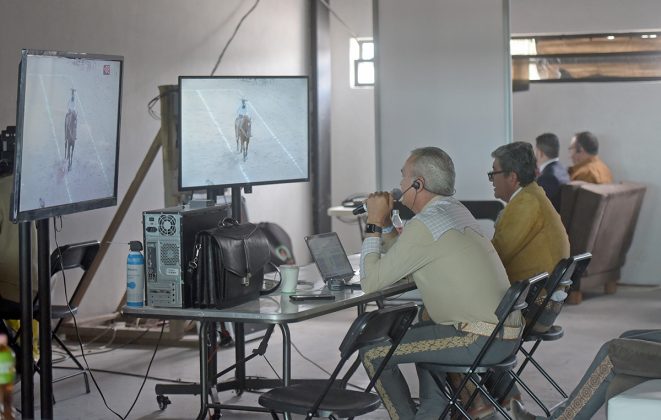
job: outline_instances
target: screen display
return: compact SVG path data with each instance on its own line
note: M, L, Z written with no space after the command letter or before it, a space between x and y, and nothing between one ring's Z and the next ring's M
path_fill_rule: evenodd
M16 165L12 214L14 220L34 220L108 206L116 205L122 63L123 57L45 51L23 50L19 80L19 93L16 140Z
M334 231L329 233L319 234L307 237L305 239L311 254L324 280L337 277L352 276L354 272L339 238Z
M305 181L309 179L308 77L195 77L181 76L179 80L180 94L180 157L179 186L181 190L200 189L215 186L253 185Z

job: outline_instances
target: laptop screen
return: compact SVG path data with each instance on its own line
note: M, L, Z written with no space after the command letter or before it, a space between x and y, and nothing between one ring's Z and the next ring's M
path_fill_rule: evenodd
M325 233L309 236L305 238L307 245L323 279L325 281L331 278L348 278L353 276L354 272L344 249L336 232Z

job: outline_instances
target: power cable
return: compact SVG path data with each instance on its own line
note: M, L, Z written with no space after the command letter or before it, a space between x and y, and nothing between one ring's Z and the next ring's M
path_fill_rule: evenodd
M158 349L165 327L165 323L163 323L159 336L142 383L136 396L131 406L128 410L125 416L122 416L111 408L108 404L107 401L90 368L87 360L85 354L77 323L76 317L69 303L69 298L66 283L66 276L63 264L64 259L57 238L57 234L62 228L62 219L60 215L60 228L57 227L56 218L53 219L54 236L54 240L60 259L62 266L61 274L62 273L65 297L68 310L72 317L76 334L82 357L88 373L100 395L106 408L122 420L126 419L134 407L145 384L154 359Z

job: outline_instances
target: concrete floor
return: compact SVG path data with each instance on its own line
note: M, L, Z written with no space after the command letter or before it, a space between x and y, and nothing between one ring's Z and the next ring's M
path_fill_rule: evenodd
M659 328L658 317L661 307L661 287L620 287L616 295L589 294L582 304L577 306L565 306L558 323L566 329L565 338L554 343L544 343L537 352L537 358L568 392L576 385L602 343L630 329ZM171 404L164 411L158 408L153 386L165 379L192 383L199 379L197 350L189 347L161 347L157 352L149 374L153 379L148 379L128 419L194 419L199 409L199 396L170 395ZM293 344L301 351L292 350L292 377L323 378L328 376L320 369L305 358L330 371L338 361L338 346L355 314L355 310L346 310L341 312L290 326ZM82 376L54 384L54 411L56 419L106 419L117 418L105 405L93 383L91 394L85 394ZM90 368L140 375L144 375L154 350L153 345L135 345L123 347L107 342L112 334L86 347L87 358ZM142 381L139 377L94 371L94 376L109 406L123 417L138 394ZM277 329L270 341L266 357L255 357L247 366L247 375L273 378L282 371L281 356L282 341ZM552 405L560 401L559 395L531 366L524 374L524 378L546 404ZM232 391L219 394L223 403L235 402L244 405L257 405L258 393L248 392L238 396ZM223 419L269 419L269 414L223 410ZM55 353L54 378L71 371L62 368L73 364ZM409 382L413 396L418 394L416 375L413 366L404 366L403 371ZM233 362L234 348L220 350L219 366ZM367 385L366 376L361 367L351 382L359 386ZM360 418L369 419L388 419L387 414L383 408ZM14 397L15 405L20 406L20 384ZM259 344L254 341L245 345L248 353ZM39 382L35 376L35 399L39 396ZM594 418L606 419L603 408ZM534 403L525 398L528 408L535 409ZM79 349L75 343L69 343L72 349ZM40 402L35 401L37 414Z

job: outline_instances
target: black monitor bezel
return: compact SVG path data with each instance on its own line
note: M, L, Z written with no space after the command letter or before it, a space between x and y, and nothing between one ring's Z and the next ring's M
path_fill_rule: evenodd
M117 55L71 52L31 49L22 49L21 54L17 102L16 139L14 173L14 184L11 201L10 219L14 222L24 222L44 219L101 208L117 205L117 199L119 164L121 115L124 57ZM114 61L119 62L119 92L118 103L114 184L113 196L78 202L37 209L21 211L19 209L19 201L21 190L20 185L22 165L23 133L27 64L28 56L51 56L75 59L84 59Z
M220 188L230 188L237 187L242 188L260 185L267 185L282 184L300 182L309 182L311 171L311 118L310 95L310 77L305 75L294 76L292 75L233 75L211 76L200 76L180 75L178 78L178 100L177 133L178 139L177 143L178 149L178 187L179 191L196 191ZM302 79L306 80L307 92L307 98L306 102L308 119L307 124L307 176L304 178L266 181L245 183L245 182L238 183L218 184L194 186L190 187L182 187L182 102L181 85L183 79Z

